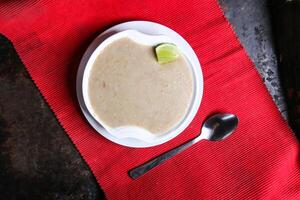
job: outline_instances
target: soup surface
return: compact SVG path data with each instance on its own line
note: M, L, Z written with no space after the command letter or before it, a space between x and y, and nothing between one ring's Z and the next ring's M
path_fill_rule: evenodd
M194 88L192 72L182 54L176 61L162 65L158 64L153 47L139 44L128 38L123 38L113 42L103 49L96 59L91 69L88 84L88 95L93 111L97 118L112 128L124 126L137 126L145 129L154 134L161 134L166 132L173 128L186 114L191 103Z

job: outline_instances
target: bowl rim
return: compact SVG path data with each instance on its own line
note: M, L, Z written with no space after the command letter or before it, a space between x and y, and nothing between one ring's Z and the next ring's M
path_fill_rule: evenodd
M106 138L121 145L135 147L142 147L153 146L164 143L172 139L181 133L191 122L194 118L199 108L202 99L203 89L203 78L200 63L195 53L188 43L177 33L170 29L162 25L156 23L145 21L132 21L130 22L126 22L115 26L100 34L91 44L87 50L84 57L85 57L80 64L81 68L84 64L84 68L82 72L81 86L83 102L79 101L81 108L85 111L84 115L87 117L86 110L96 123L91 121L91 119L86 118L92 126L102 135ZM132 145L124 144L120 141L116 141L116 137L105 123L95 115L89 101L87 89L88 83L89 73L96 58L99 54L107 45L116 40L123 37L130 37L131 33L134 37L130 38L141 44L146 40L139 40L137 36L140 34L144 37L148 37L152 38L154 37L158 38L157 41L151 40L153 45L155 43L169 42L174 43L181 51L189 63L193 75L194 87L194 93L188 110L186 114L178 124L170 131L161 135L157 135L149 134L154 137L135 138L131 138L136 142L143 140L149 145ZM162 26L167 29L171 30L176 37L180 37L181 42L185 43L185 49L182 49L180 42L172 40L169 35L144 33L133 28L129 28L125 30L121 30L116 32L108 32L115 27L128 24L133 24L133 23L137 24L146 23L152 26ZM97 126L101 126L104 130L100 130L94 127ZM107 137L109 133L114 137ZM145 45L151 45L148 41ZM95 45L96 40L98 45ZM82 104L86 104L83 107ZM123 138L117 138L122 140Z

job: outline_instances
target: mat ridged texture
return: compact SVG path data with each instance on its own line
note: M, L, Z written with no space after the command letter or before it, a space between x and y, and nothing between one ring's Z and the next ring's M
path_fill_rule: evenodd
M298 142L278 111L261 80L259 75L234 33L215 0L187 1L147 1L110 1L106 0L74 1L51 1L42 0L38 1L7 1L0 3L0 31L11 40L37 86L56 115L59 121L93 172L108 199L296 199L300 197L300 183L298 153ZM180 34L191 44L200 60L204 77L204 94L200 108L195 118L186 130L173 140L157 147L142 149L122 147L107 140L93 130L83 117L77 104L75 89L75 77L80 58L89 43L100 33L112 25L129 20L147 20L157 22L172 28ZM201 142L136 180L131 180L127 174L128 170L196 136L204 119L210 114L222 111L237 114L240 120L238 130L229 138L222 142Z

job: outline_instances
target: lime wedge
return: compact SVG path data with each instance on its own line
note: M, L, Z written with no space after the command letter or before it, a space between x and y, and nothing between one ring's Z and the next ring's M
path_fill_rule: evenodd
M179 56L180 54L178 48L173 44L168 43L164 43L159 45L155 48L155 50L157 58L159 64L163 64L175 61Z

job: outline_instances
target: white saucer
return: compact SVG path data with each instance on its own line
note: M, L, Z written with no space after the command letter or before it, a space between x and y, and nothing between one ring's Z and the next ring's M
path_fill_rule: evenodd
M90 45L83 56L78 71L76 84L77 96L80 106L84 115L93 128L103 136L108 139L116 143L124 146L133 147L149 147L158 145L168 141L175 137L183 131L190 123L196 114L198 110L202 98L203 88L203 78L201 68L197 57L195 53L188 43L176 32L162 25L156 23L145 21L133 21L119 24L110 28L98 36ZM192 102L191 107L185 121L184 125L181 125L177 128L177 132L175 134L167 135L159 137L152 141L145 141L133 138L127 137L120 138L113 135L106 130L95 118L88 108L84 97L85 91L84 93L83 86L84 74L87 64L93 53L102 42L109 37L115 34L127 30L136 30L142 33L153 35L164 35L172 40L180 49L188 59L192 66L196 82L195 86L194 101L196 98L197 101Z

